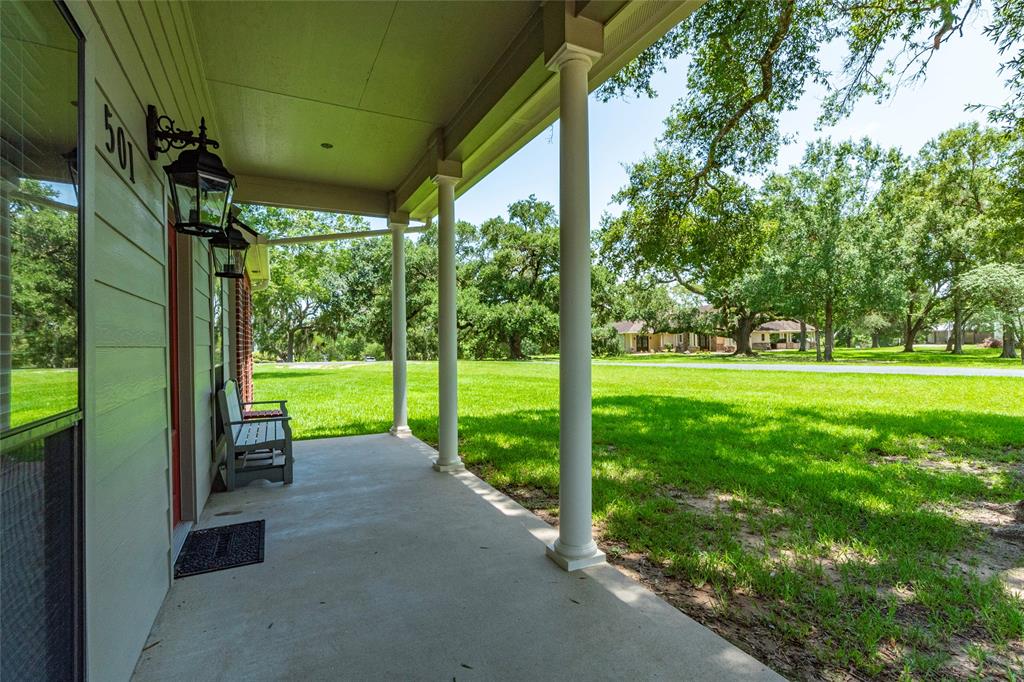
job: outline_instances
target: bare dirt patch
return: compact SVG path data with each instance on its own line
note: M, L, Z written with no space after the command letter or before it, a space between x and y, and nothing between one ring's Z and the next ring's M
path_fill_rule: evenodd
M978 459L954 457L942 449L929 450L919 457L909 457L902 455L877 454L875 463L912 465L922 470L943 473L958 473L975 477L992 487L996 482L996 477L1005 475L1024 482L1024 451L1012 448L1006 448L995 453L993 459Z
M791 624L779 619L778 605L740 588L721 595L712 584L695 585L687 579L670 574L667 566L653 561L646 553L630 551L626 545L608 538L604 527L598 524L594 534L610 563L698 622L787 677L796 680L868 680L861 671L835 668L816 653L829 648L829 636L808 624L796 635ZM983 578L998 574L1010 589L1024 596L1024 567L1020 566L1024 543L1024 524L1017 520L1022 511L1016 505L979 502L954 511L962 521L987 528L989 538L956 564L965 572L973 571ZM735 537L748 551L763 555L771 562L791 566L797 561L794 553L785 548L785 528L765 534L752 528L760 517L785 514L782 509L756 504L730 493L711 491L701 495L664 485L658 492L689 511L710 517L725 514L737 521ZM1006 679L997 671L1010 669L1010 662L1024 657L1024 645L1013 643L999 654L985 645L986 664L980 665L968 652L979 647L975 642L960 639L949 643L949 658L939 672L944 679ZM502 491L552 525L557 526L558 498L537 487L509 486ZM847 562L872 562L870 558L846 546L827 547L815 561L822 567L821 579L833 584L841 582L841 565ZM889 663L873 680L899 680L905 650L894 642L881 645L880 657ZM879 589L898 599L902 618L916 620L913 590L903 585Z
M1020 503L996 503L981 501L974 501L958 505L941 507L938 510L980 530L985 536L980 545L954 562L964 572L972 571L984 579L998 575L1009 592L1024 599L1024 506Z
M599 541L599 545L608 554L608 560L626 575L646 586L660 597L687 615L770 667L788 678L801 680L842 679L821 669L820 660L805 646L795 645L787 641L775 627L767 623L763 617L763 608L756 598L745 594L731 594L726 604L710 585L698 587L683 579L665 574L664 567L651 562L645 554L627 551L623 544L607 541Z

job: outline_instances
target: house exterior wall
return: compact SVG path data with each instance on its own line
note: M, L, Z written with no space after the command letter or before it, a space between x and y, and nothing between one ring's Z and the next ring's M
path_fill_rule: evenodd
M85 312L84 485L87 672L95 680L128 679L171 581L171 512L167 217L166 180L160 166L168 162L166 155L151 163L146 153L145 107L149 103L176 120L178 127L195 128L200 115L211 111L198 64L187 7L176 3L71 2L68 7L85 35L84 224ZM199 484L193 492L183 480L183 496L194 494L200 509L210 488L211 392L208 323L203 332L203 310L209 322L209 255L204 243L194 248L195 368L195 451Z
M213 285L211 256L206 240L193 240L193 267L193 399L192 404L194 429L192 435L194 442L193 450L195 461L196 517L201 515L208 494L211 489L214 471L215 448L212 416L214 412L213 335L212 295Z

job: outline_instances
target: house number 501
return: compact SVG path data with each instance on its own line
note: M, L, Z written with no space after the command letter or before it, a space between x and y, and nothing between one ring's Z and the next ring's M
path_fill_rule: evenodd
M113 116L108 104L104 103L104 125L107 138L105 145L107 152L112 155L116 155L117 162L121 169L128 172L131 182L135 184L134 163L134 145L128 140L123 128L119 124L115 129L110 122Z

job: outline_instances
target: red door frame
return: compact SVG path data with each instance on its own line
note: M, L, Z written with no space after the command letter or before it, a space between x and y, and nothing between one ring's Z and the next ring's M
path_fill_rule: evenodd
M171 466L172 488L172 504L173 526L177 526L182 520L181 486L180 408L179 399L179 343L177 241L177 234L171 225L168 225L168 305L170 400L171 404L171 441L172 457Z

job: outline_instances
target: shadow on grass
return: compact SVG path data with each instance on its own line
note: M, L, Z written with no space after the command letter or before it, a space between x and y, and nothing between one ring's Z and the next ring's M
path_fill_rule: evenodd
M879 461L878 453L903 454L916 439L934 442L947 451L974 450L979 442L987 447L1020 446L1024 436L1020 418L987 414L966 415L950 410L935 410L907 416L875 411L833 416L807 407L762 416L724 401L617 395L595 398L593 422L594 450L594 513L606 519L610 534L623 529L623 540L636 540L637 527L648 527L677 505L667 493L670 489L701 496L710 490L730 493L760 504L782 509L806 527L801 530L816 538L859 543L884 553L949 552L963 545L967 528L934 508L935 504L976 499L1007 501L1024 496L1021 483L1008 477L988 483L967 473L920 468L908 463ZM479 466L498 485L537 487L556 497L558 489L558 412L550 409L460 417L461 449L468 462ZM423 420L413 424L414 432L435 440L436 426Z

